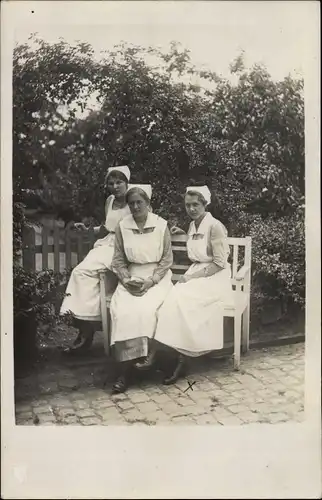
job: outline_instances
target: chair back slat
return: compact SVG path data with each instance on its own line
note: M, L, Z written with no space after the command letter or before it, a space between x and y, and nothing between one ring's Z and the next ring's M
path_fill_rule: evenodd
M232 285L234 286L238 285L235 277L239 269L244 265L250 266L251 260L251 237L241 238L228 237L228 243L232 251L229 260L231 264L231 273ZM187 256L187 251L186 247L187 237L186 233L181 235L172 235L171 239L172 243L172 248L174 255L174 263L172 267L172 281L175 282L179 280L191 264Z

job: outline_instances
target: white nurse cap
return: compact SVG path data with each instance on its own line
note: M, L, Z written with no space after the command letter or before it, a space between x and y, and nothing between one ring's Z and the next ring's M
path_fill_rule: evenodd
M204 198L207 203L207 205L210 204L211 200L211 193L209 189L206 185L202 186L191 186L187 187L186 192L187 193L193 191L200 193Z
M130 178L130 171L128 167L129 166L114 166L116 167L112 167L108 168L107 175L108 176L114 171L118 171L122 173L127 179L129 182Z
M152 195L152 186L148 184L131 184L128 186L128 190L129 190L133 188L137 188L141 189L145 192L149 199L151 199Z

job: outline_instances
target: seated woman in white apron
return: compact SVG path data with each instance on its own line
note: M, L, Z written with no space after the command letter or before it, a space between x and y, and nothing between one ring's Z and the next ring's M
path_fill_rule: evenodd
M199 187L188 187L185 196L185 208L192 221L188 231L187 250L189 258L193 263L168 295L158 314L158 322L154 340L176 350L178 354L176 366L173 373L163 381L166 384L174 383L185 371L185 356L196 357L223 348L223 316L225 303L232 300L232 290L230 278L231 272L228 261L229 251L226 228L205 209L211 200L210 192L206 185ZM143 369L148 368L152 365L156 350L156 344L146 359L136 367Z
M173 261L170 233L165 220L150 211L151 185L141 185L128 190L126 199L132 214L121 221L115 231L115 251L112 263L112 268L120 280L111 301L111 344L113 348L115 357L118 362L119 374L113 388L113 393L124 392L129 384L129 374L135 360L147 356L149 340L154 336L157 320L157 312L173 286L171 279L172 273L170 269Z
M79 334L72 346L64 351L68 353L84 352L91 346L97 323L101 321L100 300L99 271L103 269L109 269L108 282L111 294L115 289L117 284L117 278L111 270L111 264L114 251L115 228L122 218L130 214L129 208L126 201L126 194L130 177L130 171L127 166L109 167L106 177L105 186L111 194L106 200L105 209L106 218L105 225L106 236L96 241L93 248L82 261L72 271L60 311L61 316L68 313L73 315L75 325L79 327ZM84 230L88 229L82 224L74 224ZM95 233L100 230L100 226L94 228Z

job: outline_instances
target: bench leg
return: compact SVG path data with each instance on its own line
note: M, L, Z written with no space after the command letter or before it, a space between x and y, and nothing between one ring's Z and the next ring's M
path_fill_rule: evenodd
M103 337L104 345L104 350L107 356L109 356L110 352L110 313L109 309L105 306L101 312L102 316Z
M250 318L249 307L248 305L246 309L244 312L243 317L242 336L242 352L245 353L249 350L249 326Z
M234 369L239 371L240 365L241 342L241 320L242 316L240 312L236 311L234 318Z

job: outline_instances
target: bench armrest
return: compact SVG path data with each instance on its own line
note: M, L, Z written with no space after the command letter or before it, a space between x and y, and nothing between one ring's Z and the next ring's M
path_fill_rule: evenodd
M250 266L246 265L245 265L241 267L238 272L237 272L235 277L236 281L241 281L246 278L245 277L250 271Z

